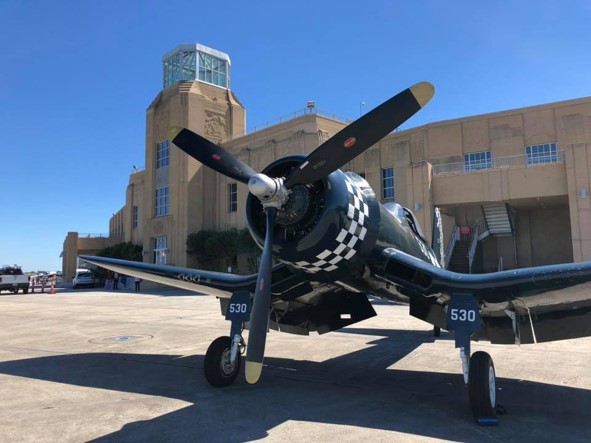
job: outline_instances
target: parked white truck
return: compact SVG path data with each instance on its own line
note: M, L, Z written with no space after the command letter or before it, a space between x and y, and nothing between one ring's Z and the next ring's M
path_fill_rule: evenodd
M26 294L29 290L29 280L28 276L23 274L22 270L19 266L15 265L13 266L4 266L0 267L0 293L3 291L9 291L16 294L20 290Z

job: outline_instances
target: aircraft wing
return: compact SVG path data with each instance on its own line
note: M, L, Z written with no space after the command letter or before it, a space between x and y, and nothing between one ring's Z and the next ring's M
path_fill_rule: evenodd
M241 290L254 291L258 274L244 275L208 271L165 265L160 265L102 257L81 255L80 258L92 264L123 274L167 285L176 288L214 295L224 298L229 298L234 291ZM276 265L273 270L276 276L285 265Z
M377 315L365 294L351 291L337 284L327 284L310 281L299 273L293 273L284 263L273 267L272 271L270 328L293 334L306 335L313 331L323 334ZM226 311L230 296L236 291L243 290L254 292L258 274L244 276L240 275L153 264L93 256L79 256L85 261L119 273L160 283L170 286L218 296L220 299L222 312Z
M472 295L480 302L484 327L479 336L496 343L530 343L591 336L591 262L585 262L534 267L483 274L461 274L442 269L395 249L388 249L384 251L387 257L384 267L377 272L380 277L397 285L402 293L410 298L411 314L445 329L446 317L446 307L454 293Z

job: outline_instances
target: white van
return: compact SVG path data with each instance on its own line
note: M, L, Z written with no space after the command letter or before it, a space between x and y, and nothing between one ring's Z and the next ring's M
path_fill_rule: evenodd
M86 269L77 269L75 275L73 279L73 288L76 289L81 286L95 287L95 279L94 275L90 270Z

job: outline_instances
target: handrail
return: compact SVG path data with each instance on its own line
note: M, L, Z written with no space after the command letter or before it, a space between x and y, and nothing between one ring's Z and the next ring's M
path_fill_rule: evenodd
M503 270L503 257L501 256L499 256L498 265L497 271L500 272Z
M561 151L551 152L544 156L540 157L534 157L524 154L492 158L480 163L474 163L468 164L465 162L461 162L433 165L432 174L435 176L472 173L476 173L494 169L499 169L519 167L532 167L565 162L565 151Z
M479 232L479 225L477 220L477 223L473 225L471 231L471 235L470 246L468 251L469 273L472 273L472 266L478 242Z
M347 117L340 116L334 113L325 112L316 108L304 108L279 117L265 123L260 124L254 127L248 128L243 132L235 134L229 139L234 139L260 131L295 119L302 116L312 114L338 121L347 124L354 120Z
M445 265L444 268L447 269L449 265L451 254L456 243L460 237L460 227L457 225L455 225L446 247L444 261Z
M478 235L480 236L487 231L488 231L488 226L485 218L481 218L476 220L476 223L478 227Z

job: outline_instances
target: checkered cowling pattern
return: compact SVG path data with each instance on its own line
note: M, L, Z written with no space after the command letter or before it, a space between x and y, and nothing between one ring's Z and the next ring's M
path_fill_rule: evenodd
M316 273L321 271L328 272L338 269L337 264L343 260L350 260L358 250L354 247L359 246L367 233L367 229L364 225L369 215L369 209L360 190L346 176L345 180L349 196L347 219L345 226L340 232L336 239L335 246L332 250L326 249L315 257L319 260L312 263L305 261L300 261L292 264L297 268L309 273Z

